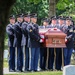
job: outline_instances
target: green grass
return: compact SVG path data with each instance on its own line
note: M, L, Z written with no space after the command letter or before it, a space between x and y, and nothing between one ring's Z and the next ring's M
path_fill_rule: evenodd
M7 75L62 75L62 72L60 71L56 72L58 71L47 71L43 72L34 72L28 73L24 73L12 74L4 74Z
M3 62L4 68L8 68L8 60L6 59L4 59L4 64Z
M40 72L33 72L23 73L25 72L20 73L10 74L3 74L6 75L62 75L62 71L44 71ZM4 68L8 68L8 60L6 59L4 59Z

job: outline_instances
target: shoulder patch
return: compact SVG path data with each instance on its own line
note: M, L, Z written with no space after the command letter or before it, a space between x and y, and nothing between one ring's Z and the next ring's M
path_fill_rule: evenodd
M75 29L73 32L75 33Z
M32 29L28 30L31 32L32 32Z
M73 29L70 29L69 32L73 32Z

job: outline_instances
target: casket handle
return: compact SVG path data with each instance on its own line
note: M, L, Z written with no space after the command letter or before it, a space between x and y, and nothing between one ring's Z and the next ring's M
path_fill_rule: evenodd
M59 45L61 43L59 39L58 41Z
M48 39L48 36L46 36L45 39Z
M59 43L60 44L61 43L60 40L53 40L53 42L54 44Z

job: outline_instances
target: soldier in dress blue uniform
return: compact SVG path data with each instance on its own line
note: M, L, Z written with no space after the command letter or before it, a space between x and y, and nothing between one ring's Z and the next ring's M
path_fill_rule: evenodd
M57 70L61 70L62 60L62 52L61 48L56 48L56 62L55 69ZM62 30L62 27L64 27L64 20L63 16L60 16L58 19L58 21L57 28L61 30Z
M37 71L38 63L39 56L40 52L40 44L39 40L40 42L40 37L38 28L38 24L35 22L37 22L37 18L36 14L32 14L31 17L31 22L32 24L27 26L27 31L28 29L29 36L28 40L30 40L28 43L29 47L30 45L31 51L31 65L30 68L31 66L30 70L33 71Z
M73 22L73 26L74 38L74 52L75 50L75 31L74 20Z
M23 64L23 53L22 48L24 47L21 46L22 36L22 31L21 27L23 20L23 14L18 14L17 17L17 22L15 24L13 28L14 30L15 37L14 46L17 47L17 70L15 71L22 72Z
M56 16L52 16L51 19L51 25L50 23L49 28L57 28L57 17Z
M71 54L72 56L73 44L73 40L74 34L73 29L73 25L71 25L72 21L71 23L71 18L69 17L67 17L66 20L67 31L66 32L67 36L66 37L66 48L64 50L64 65L69 65L70 64Z
M24 22L22 24L22 31L23 35L22 40L22 46L25 46L25 71L29 71L29 47L27 46L28 42L28 33L26 27L27 29L27 27L30 23L30 14L29 13L25 13L24 16Z
M11 24L8 24L6 28L6 31L8 35L9 40L8 38L9 53L9 70L10 72L14 72L15 70L15 47L13 47L14 39L14 33L13 28L12 28L15 23L15 16L14 15L10 15L9 19L10 23Z
M40 66L41 70L46 70L46 66L47 54L47 48L45 47L41 47L40 50ZM39 30L41 28L42 29L49 28L47 26L49 25L49 21L46 17L44 20L43 18L43 26L39 26Z
M48 65L48 69L52 71L53 71L54 58L54 48L49 48L49 52ZM57 24L56 26L57 22L57 17L56 16L52 16L51 20L51 24L48 26L51 28L57 28Z

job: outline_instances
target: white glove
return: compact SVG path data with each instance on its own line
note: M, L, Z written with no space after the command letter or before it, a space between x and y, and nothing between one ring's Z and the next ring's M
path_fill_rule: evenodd
M67 39L65 37L65 43L67 43Z
M40 43L44 42L42 41L44 40L40 39Z
M40 35L40 37L44 39L44 35Z

